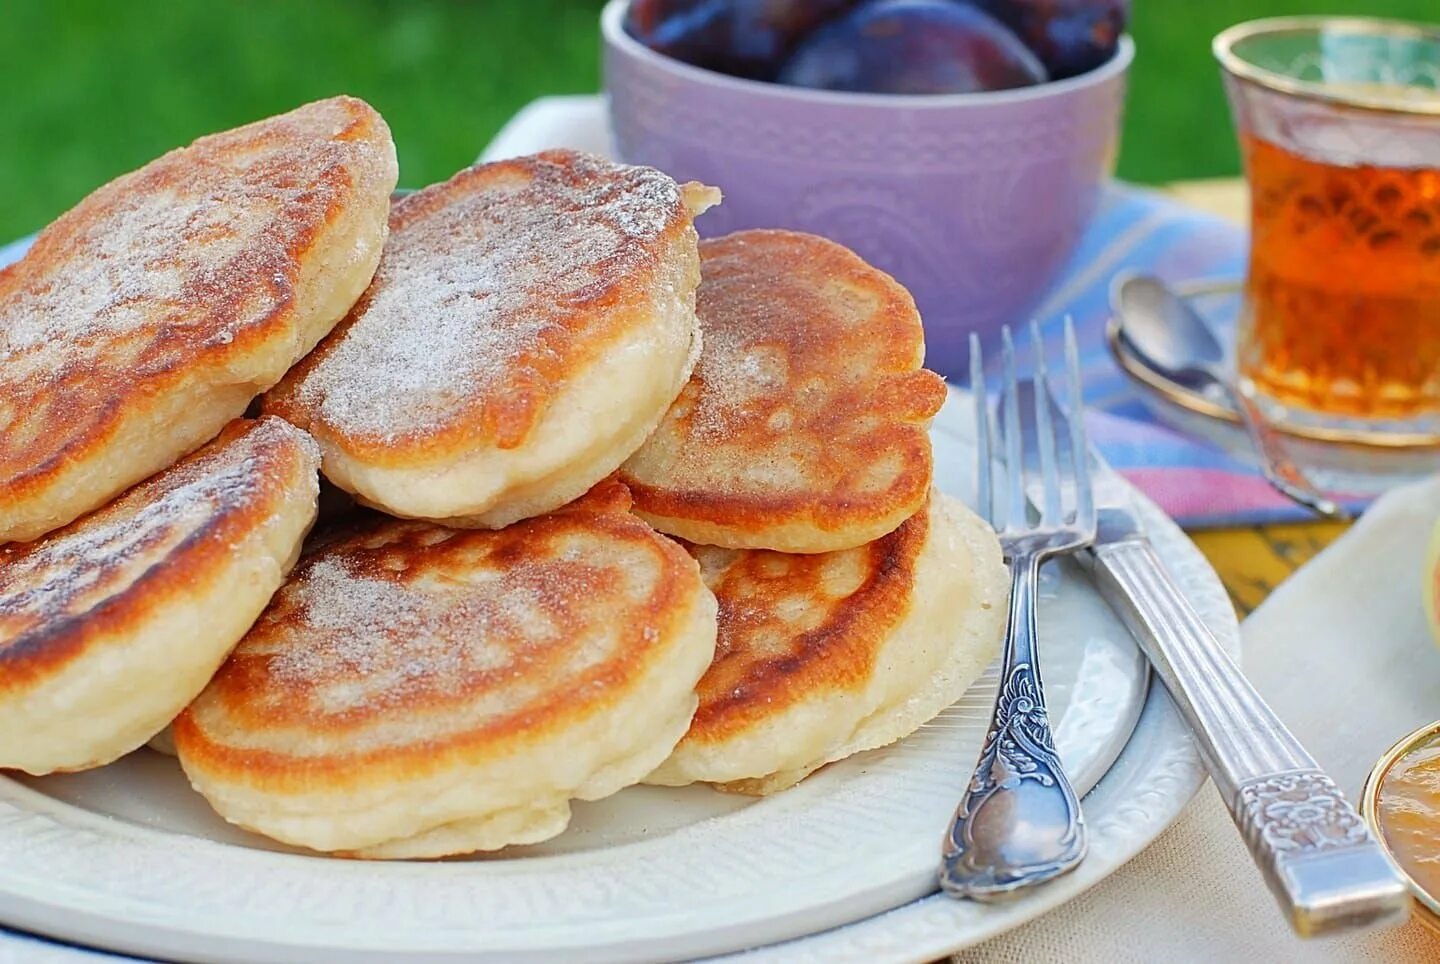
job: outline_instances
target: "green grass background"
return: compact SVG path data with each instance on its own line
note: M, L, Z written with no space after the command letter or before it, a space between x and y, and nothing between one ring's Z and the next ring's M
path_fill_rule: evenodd
M108 0L0 0L0 241L37 229L100 183L196 136L290 108L304 101L343 91L364 97L385 113L399 146L402 185L417 186L445 177L471 160L505 120L529 100L547 93L592 91L598 87L597 0ZM1225 25L1259 16L1303 12L1362 12L1423 20L1440 18L1435 0L1132 0L1138 56L1132 74L1120 171L1122 177L1149 182L1235 173L1237 162L1222 92L1209 51L1210 38Z

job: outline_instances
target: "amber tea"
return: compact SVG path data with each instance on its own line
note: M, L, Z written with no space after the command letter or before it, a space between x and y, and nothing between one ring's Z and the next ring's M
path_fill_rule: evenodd
M1252 196L1250 261L1236 347L1239 371L1269 415L1283 423L1393 447L1422 446L1440 435L1440 27L1363 17L1273 17L1232 26L1213 41L1236 125Z
M1347 166L1313 160L1248 133L1241 138L1252 195L1252 245L1247 286L1247 309L1240 338L1239 367L1262 393L1281 403L1330 414L1371 419L1404 419L1440 410L1440 166L1403 168L1363 164Z

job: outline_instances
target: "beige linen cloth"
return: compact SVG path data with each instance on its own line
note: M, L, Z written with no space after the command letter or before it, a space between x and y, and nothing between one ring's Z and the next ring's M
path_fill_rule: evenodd
M1264 697L1354 802L1373 763L1397 738L1440 716L1440 653L1430 641L1421 604L1422 564L1429 531L1440 510L1440 479L1400 488L1380 500L1354 528L1286 582L1242 626L1244 668ZM1415 920L1396 930L1304 941L1291 934L1212 785L1207 783L1175 824L1130 863L1084 895L1032 923L955 956L954 961L1014 964L1159 962L1440 962L1440 938Z

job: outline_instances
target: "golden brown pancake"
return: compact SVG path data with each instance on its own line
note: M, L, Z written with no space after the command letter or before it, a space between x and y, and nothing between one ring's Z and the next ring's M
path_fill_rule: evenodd
M701 243L703 281L696 297L704 348L693 376L652 437L623 465L621 477L632 489L638 512L660 530L700 544L806 553L832 551L862 545L892 530L921 506L931 483L932 465L927 425L946 397L941 378L921 368L924 338L912 298L898 283L837 244L811 235L782 231L745 231Z
M208 441L328 332L363 291L378 262L397 165L389 131L382 117L362 101L339 96L240 128L200 139L100 188L44 230L22 260L0 272L0 542L31 539L64 525Z
M319 451L305 434L279 419L232 422L216 440L95 512L34 542L0 546L0 766L40 773L98 766L134 749L159 732L199 692L270 599L293 563L316 511Z
M1004 626L1008 579L995 536L984 523L953 499L933 492L926 507L883 538L856 549L805 555L699 546L691 547L720 606L716 659L699 684L700 705L689 731L672 756L646 781L670 786L705 780L739 792L763 794L788 787L826 763L903 738L959 698L997 654Z
M375 281L346 321L266 398L266 408L311 431L323 448L325 476L363 501L394 515L492 529L557 507L587 491L641 444L684 384L698 349L693 297L699 274L693 216L719 198L713 189L679 185L655 169L622 165L567 150L476 166L396 203L391 216L391 234Z
M228 821L291 844L379 859L438 856L543 840L565 829L571 799L598 799L641 779L662 760L684 733L696 705L694 686L714 653L715 603L690 556L628 512L629 498L622 485L609 483L560 511L495 531L460 530L375 516L320 541L214 680L173 726L176 749L192 783Z

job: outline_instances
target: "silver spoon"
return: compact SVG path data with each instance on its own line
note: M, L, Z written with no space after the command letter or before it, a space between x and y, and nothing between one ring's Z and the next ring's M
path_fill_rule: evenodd
M1157 278L1132 274L1117 281L1117 298L1122 338L1149 365L1164 374L1193 384L1209 382L1220 387L1231 399L1256 450L1266 479L1278 492L1322 516L1333 519L1349 519L1349 514L1332 500L1321 494L1286 453L1283 439L1264 416L1252 398L1237 387L1224 365L1225 350L1203 319Z

